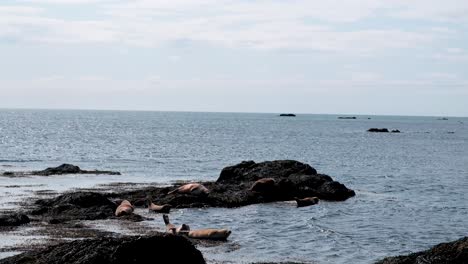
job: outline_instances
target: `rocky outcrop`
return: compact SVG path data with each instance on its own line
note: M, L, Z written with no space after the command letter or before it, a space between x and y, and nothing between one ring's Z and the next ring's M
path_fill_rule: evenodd
M382 132L386 133L390 131L386 128L371 128L366 131L371 132Z
M354 116L341 116L339 117L337 118L339 119L358 119Z
M79 167L71 164L63 164L59 166L47 168L43 170L37 171L8 171L3 173L2 176L13 177L17 177L34 175L45 176L57 175L70 174L99 174L116 175L120 175L120 172L111 171L93 170L83 170Z
M294 117L297 115L290 113L283 113L285 114L280 114L281 117Z
M318 173L314 168L307 164L291 160L280 160L257 163L250 161L245 161L233 166L224 168L216 182L203 182L202 184L210 190L208 195L200 196L176 193L167 194L179 186L167 187L152 187L133 191L110 194L112 198L128 199L132 202L139 201L150 195L153 200L160 204L169 204L176 208L199 207L237 207L252 204L279 201L292 200L296 197L317 197L324 200L342 201L354 196L355 192L349 189L342 184L333 180L330 176ZM268 178L273 179L274 183L262 188L252 188L257 180Z
M411 254L406 256L389 257L377 262L376 264L444 264L464 264L468 263L468 236L452 242L439 244L428 250Z
M29 223L30 221L29 217L26 215L19 213L11 213L9 214L4 214L0 215L0 227L7 226L18 226Z
M35 250L4 259L0 260L0 264L61 264L65 263L70 264L134 264L167 263L189 263L200 264L205 263L203 256L188 240L183 237L164 234L155 234L151 236L140 237L134 236L117 238L109 237L104 237L95 239L81 240L60 244L39 250Z

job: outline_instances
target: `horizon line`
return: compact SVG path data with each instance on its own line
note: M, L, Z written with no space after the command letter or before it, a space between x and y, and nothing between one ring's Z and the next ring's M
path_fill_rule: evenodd
M159 110L151 109L153 110L141 109L106 109L84 108L34 108L12 107L6 108L0 107L0 111L9 110L28 110L51 111L101 111L130 112L165 112L188 113L221 113L244 114L283 114L283 113L299 115L313 115L348 116L384 116L407 117L440 117L463 118L468 118L468 116L462 116L440 115L412 115L390 114L368 114L346 113L320 113L298 112L252 112L244 111L246 112L238 111L212 111L190 110Z

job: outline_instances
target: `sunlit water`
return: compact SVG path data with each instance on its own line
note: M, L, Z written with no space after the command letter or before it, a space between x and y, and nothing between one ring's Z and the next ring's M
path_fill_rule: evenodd
M281 159L293 159L308 163L322 173L328 174L356 191L357 196L344 202L320 202L317 206L297 208L290 202L255 205L232 209L180 209L170 214L175 223L188 223L192 228L215 227L227 227L233 231L228 243L218 247L201 249L209 260L239 263L258 261L298 261L318 263L370 263L385 256L402 254L425 249L437 243L449 241L468 235L468 118L454 118L444 121L431 117L407 117L359 116L357 120L339 120L335 115L299 115L295 118L281 117L271 114L189 113L158 112L0 110L0 171L43 169L63 163L73 163L85 169L120 170L121 176L91 175L15 178L0 177L0 202L4 210L17 207L17 203L44 190L64 191L76 188L89 188L112 182L167 183L177 180L216 180L222 168L246 160L259 161ZM0 232L0 241L14 241L23 230ZM383 127L402 130L401 134L365 132L370 127ZM162 221L148 221L139 224L163 231ZM106 222L99 221L88 225L103 229L109 226ZM1 242L0 252L8 247L8 242ZM15 252L3 252L0 256L4 257Z

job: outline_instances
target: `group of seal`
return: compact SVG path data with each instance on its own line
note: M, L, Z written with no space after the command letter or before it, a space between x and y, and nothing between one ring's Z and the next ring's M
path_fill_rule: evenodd
M183 224L178 227L170 223L168 215L167 215L172 207L170 204L157 205L152 202L151 197L147 197L147 204L149 212L163 213L163 219L166 226L166 232L176 235L183 235L190 238L199 239L222 240L226 240L232 232L227 229L216 229L214 228L191 230L187 224ZM198 196L208 195L209 191L206 187L198 183L190 183L181 186L167 193L168 195L173 194L188 194ZM114 215L118 217L132 214L134 210L134 206L127 200L123 200L117 208Z
M147 204L149 212L163 213L163 219L166 226L166 232L177 235L183 235L190 238L203 239L225 240L230 236L231 231L227 229L219 229L211 228L205 229L191 230L187 224L183 224L178 227L170 223L168 214L173 206L169 204L158 205L153 203L152 199L148 195L147 200ZM167 193L167 195L176 194L188 194L198 196L204 196L210 193L206 187L199 183L188 183L177 188ZM256 193L265 193L274 192L276 183L273 178L262 178L256 181L255 181L249 190ZM115 214L117 217L132 214L134 210L134 206L127 200L123 200L117 208ZM310 206L318 203L319 199L316 197L306 197L304 198L295 198L298 207Z

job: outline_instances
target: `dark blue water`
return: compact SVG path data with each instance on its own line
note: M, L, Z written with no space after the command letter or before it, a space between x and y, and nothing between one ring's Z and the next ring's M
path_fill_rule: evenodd
M328 174L356 191L357 196L344 202L322 202L317 206L296 209L290 202L248 206L235 209L190 209L176 210L172 215L173 221L197 227L230 227L233 233L228 244L219 247L202 249L209 260L230 261L236 263L256 261L305 261L317 263L370 263L385 256L407 253L424 249L438 243L452 240L468 235L468 118L454 118L442 122L435 117L420 117L358 116L358 120L339 120L336 115L299 115L295 118L279 117L274 114L192 113L160 112L1 110L0 115L0 170L18 170L41 169L66 162L89 168L117 170L123 172L123 176L63 176L51 178L32 177L24 179L0 178L0 201L6 207L14 207L16 201L33 190L67 190L80 187L91 187L110 182L165 183L177 180L215 180L223 167L247 160L293 159L308 163L322 173ZM367 133L369 127L383 127L400 130L404 133ZM15 189L5 187L13 184L25 187ZM158 229L162 224L146 223Z

